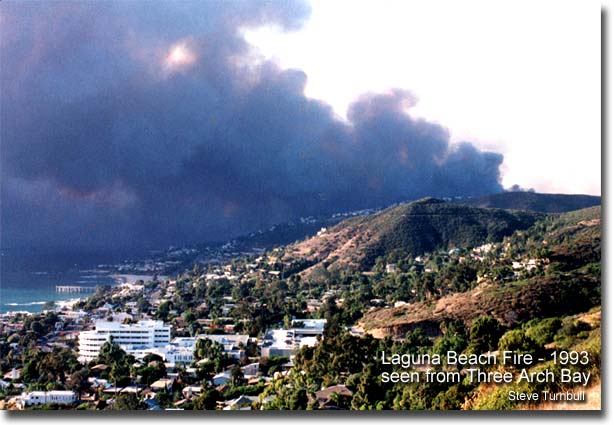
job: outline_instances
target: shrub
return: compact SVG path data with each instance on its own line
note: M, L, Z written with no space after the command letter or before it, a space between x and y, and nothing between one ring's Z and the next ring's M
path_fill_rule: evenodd
M574 320L570 319L563 322L562 325L558 331L555 338L558 341L564 340L568 338L579 337L582 332L586 332L586 333L591 330L591 326L587 323L582 321Z
M529 325L526 330L526 335L533 339L536 343L542 347L547 344L553 341L555 336L562 325L562 322L560 318L548 318L531 325L529 321Z
M474 353L479 353L496 350L497 347L504 330L497 320L489 316L483 316L474 320L470 329L470 351Z
M541 352L543 347L540 347L536 341L530 337L521 329L514 330L511 330L505 333L499 342L499 351L511 351L523 354L527 353L533 355L533 357ZM522 366L521 364L516 366Z

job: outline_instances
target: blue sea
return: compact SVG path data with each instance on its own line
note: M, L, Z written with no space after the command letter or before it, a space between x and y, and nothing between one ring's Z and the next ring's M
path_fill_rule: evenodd
M109 273L96 268L100 264L109 264L118 258L103 254L57 253L12 251L2 250L0 260L0 313L11 311L17 311L40 312L45 302L87 297L91 293L60 293L55 290L56 285L87 286L112 285L116 283Z

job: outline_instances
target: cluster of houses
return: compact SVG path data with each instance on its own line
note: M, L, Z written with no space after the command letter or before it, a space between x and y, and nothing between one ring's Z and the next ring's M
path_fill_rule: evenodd
M231 359L240 360L245 357L245 351L248 344L257 343L261 348L261 357L268 357L276 356L283 357L290 357L299 349L304 346L315 346L323 335L326 319L303 319L293 320L291 328L283 329L271 329L266 332L263 340L259 342L248 335L232 334L203 334L193 337L176 337L171 339L171 327L161 321L149 320L142 320L136 323L122 323L99 320L95 322L95 329L79 332L79 359L83 364L96 359L100 350L104 343L112 338L127 354L131 354L137 359L141 359L150 354L159 355L170 368L176 365L191 365L194 361L194 351L198 339L208 339L221 345L226 356Z
M193 247L170 247L166 250L162 251L151 252L151 257L140 260L126 260L117 264L99 264L92 272L96 273L113 274L148 275L158 275L171 274L186 267L190 263L197 259L203 264L220 264L235 258L239 258L261 254L265 251L263 248L251 247L240 248L238 242L234 240L221 246L208 246L197 249Z
M277 356L290 358L281 371L275 372L283 374L291 367L294 354L301 346L314 346L321 340L326 320L322 319L293 320L291 329L269 329L262 340L239 334L204 334L193 337L171 337L171 326L156 320L142 320L135 323L123 323L97 319L94 329L81 331L78 336L79 362L86 363L96 359L103 344L112 338L126 353L133 355L138 362L150 353L162 357L168 372L165 376L148 385L132 384L122 387L116 387L109 380L96 377L89 377L90 391L80 394L70 391L32 391L10 398L11 405L19 409L52 403L62 405L73 405L79 401L95 401L96 395L102 393L110 396L129 393L135 394L155 411L160 408L155 401L156 393L170 392L179 385L183 399L175 403L178 409L184 403L201 394L205 385L196 378L199 363L207 360L196 361L194 353L198 339L208 339L220 344L226 357L233 360L234 365L240 365L241 376L247 386L271 381L275 376L265 376L261 373L259 359L247 358L246 350L251 343L261 348L260 358ZM247 395L241 395L233 399L222 402L218 409L249 409L258 397ZM216 388L226 388L233 380L231 366L211 378L206 384ZM6 374L9 381L18 380L20 371L14 369ZM177 368L193 378L190 383L182 383ZM108 365L101 364L92 367L92 372L102 372Z
M487 256L497 250L499 244L491 243L487 243L471 249L466 255L461 255L462 251L458 248L453 248L446 252L445 251L437 253L440 258L444 260L455 258L460 262L465 262L468 258L482 262L487 261ZM544 258L526 258L512 261L508 264L513 271L513 277L519 277L522 271L532 272L547 267L549 260ZM425 255L419 255L414 258L413 265L419 270L426 273L430 273L434 271L428 264L432 257ZM385 273L392 274L400 272L398 265L393 263L389 263L385 265ZM510 249L510 243L502 245L503 250L499 256L499 260L504 260L505 254ZM486 277L485 275L482 280Z
M199 251L193 248L182 248L170 247L165 251L160 251L153 253L152 257L139 260L125 260L118 264L99 264L95 270L91 271L95 273L136 274L148 275L159 273L168 273L172 272L187 262L190 261L199 255Z
M38 338L37 345L43 352L50 352L59 344L69 349L76 344L79 361L84 364L96 359L103 344L111 338L139 362L149 354L161 356L168 371L179 369L194 376L198 368L194 352L198 339L206 338L221 344L225 355L240 365L247 384L254 384L273 377L264 376L258 369L258 358L253 357L256 352L261 357L279 356L291 358L300 347L316 345L322 336L325 320L296 320L286 329L268 329L260 340L234 331L235 318L229 317L236 304L232 297L223 297L218 307L221 314L214 319L200 318L195 321L200 332L213 331L195 336L186 336L185 323L180 313L172 310L173 325L152 319L151 310L171 299L182 282L170 279L148 286L142 282L125 282L114 289L105 303L86 312L68 304L56 307L57 320L54 332ZM219 262L208 255L208 268L191 281L192 285L223 279L233 281L263 277L269 280L279 278L283 267L281 250L251 253L250 262L223 263L228 255L242 255L246 253L232 251L237 248L231 244L216 250L220 252ZM144 399L149 392L157 392L172 387L177 392L177 385L184 385L171 374L145 388L139 384L118 389L100 376L107 376L103 373L90 379L92 393L136 393ZM67 393L46 392L24 393L19 397L11 396L14 405L20 408L48 403L73 404L75 399ZM22 332L23 324L15 312L0 315L0 330L7 335ZM7 379L0 380L0 386L11 388L11 392L26 389L19 378L19 367L7 373ZM231 377L229 368L217 374L206 384L215 386L226 385ZM187 400L201 392L201 385L195 384L179 388ZM314 312L320 309L323 299L308 299L305 312ZM145 297L151 307L142 311L135 298ZM89 394L76 394L76 400L87 401ZM247 400L246 396L232 405L237 409ZM13 343L14 354L18 354L22 348ZM282 368L287 371L292 365L291 360ZM246 359L249 346L250 358ZM184 285L180 290L188 290Z

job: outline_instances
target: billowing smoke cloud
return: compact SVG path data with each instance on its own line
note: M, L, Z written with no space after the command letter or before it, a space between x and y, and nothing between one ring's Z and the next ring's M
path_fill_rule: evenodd
M299 28L310 12L303 3L293 2L115 2L10 2L0 7L2 230L2 246L92 247L151 246L225 238L303 215L341 211L430 196L478 195L501 191L499 170L502 155L482 152L470 143L450 144L448 131L440 125L411 117L410 110L416 101L410 92L399 90L361 96L350 106L347 123L336 118L328 104L304 96L307 75L298 70L284 70L260 57L242 38L241 29L268 24L291 30Z

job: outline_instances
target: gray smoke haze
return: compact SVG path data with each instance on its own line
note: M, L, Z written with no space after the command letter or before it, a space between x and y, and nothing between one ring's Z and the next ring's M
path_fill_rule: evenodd
M404 90L362 95L350 106L347 123L335 118L331 106L303 95L308 76L299 70L285 70L263 58L241 37L241 29L275 24L285 30L297 30L309 16L309 8L301 2L117 2L12 2L0 4L0 131L1 141L2 247L86 247L95 248L140 247L221 239L301 216L375 206L427 196L481 195L501 191L499 168L503 158L500 154L479 151L472 143L451 144L445 127L410 116L415 96ZM169 49L178 43L185 47L175 63L168 59Z

